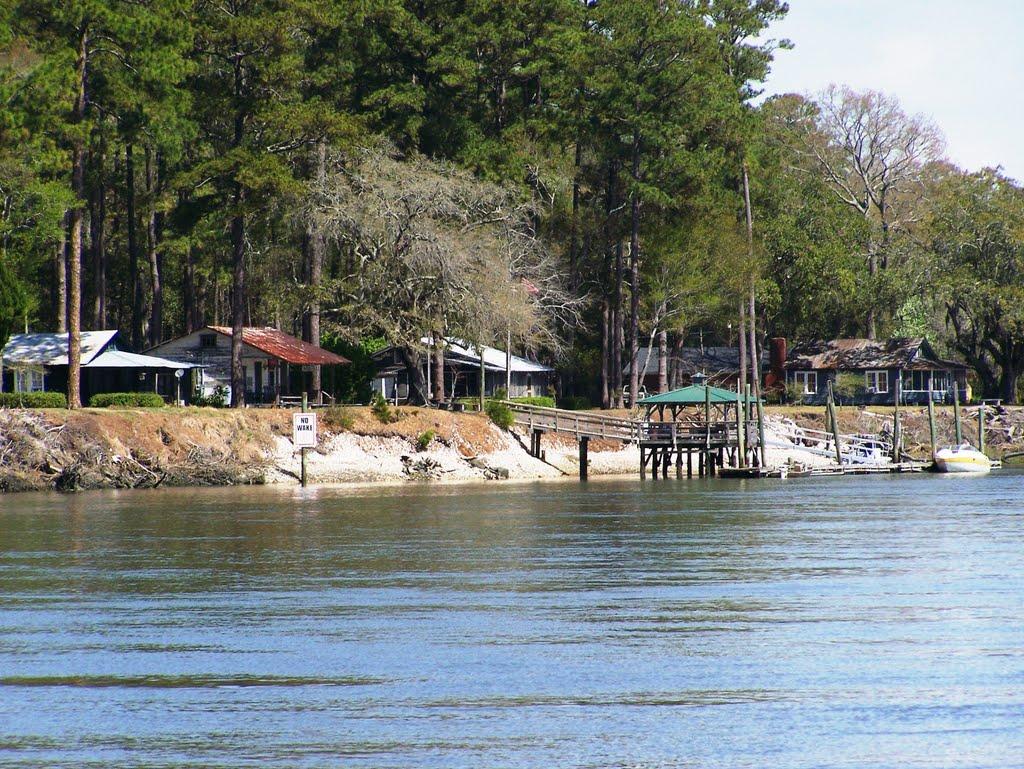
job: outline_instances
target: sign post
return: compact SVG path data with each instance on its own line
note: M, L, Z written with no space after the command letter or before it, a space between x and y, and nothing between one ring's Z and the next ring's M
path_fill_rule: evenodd
M292 437L293 445L301 449L301 473L300 480L303 487L307 486L306 457L307 449L317 446L317 425L315 413L307 413L308 405L307 392L302 394L302 409L300 413L293 414L293 432Z

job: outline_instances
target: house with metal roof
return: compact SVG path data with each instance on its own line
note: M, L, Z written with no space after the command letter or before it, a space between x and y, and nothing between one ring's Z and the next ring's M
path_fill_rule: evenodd
M84 403L96 393L154 391L163 394L167 399L176 400L185 393L179 394L179 382L193 368L193 364L149 355L139 355L118 349L116 330L81 332L81 394ZM53 391L67 392L68 334L48 333L13 334L0 353L0 390L7 392Z
M814 340L794 344L787 352L785 340L772 340L774 350L779 349L782 353L773 355L772 368L777 378L784 376L788 393L806 403L824 403L829 381L841 402L861 405L893 403L897 397L902 404L926 404L930 398L934 402L951 403L954 383L963 395L967 390L967 367L964 363L942 359L924 337L881 340L859 339Z
M280 404L282 398L295 397L306 391L312 401L333 400L331 392L322 387L321 393L312 390L312 373L315 367L328 367L331 371L350 362L346 358L271 327L244 327L242 337L242 362L246 385L245 401L249 404ZM148 352L188 361L199 367L193 390L205 396L213 395L220 388L230 400L232 327L209 325L185 335L153 347Z
M480 393L481 354L483 359L485 396L492 396L507 385L507 377L511 380L507 397L546 395L554 384L555 371L552 367L514 354L509 356L504 350L486 346L480 347L455 338L446 338L444 342L444 390L446 400L451 401L465 397L478 397ZM395 347L387 347L373 354L377 369L372 385L373 391L396 403L406 402L410 399L409 371L401 351ZM423 359L424 381L430 381L433 371L425 355ZM422 343L429 349L433 346L433 339L423 339Z

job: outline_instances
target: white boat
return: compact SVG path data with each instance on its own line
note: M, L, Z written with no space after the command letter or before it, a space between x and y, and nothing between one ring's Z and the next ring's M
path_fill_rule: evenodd
M987 456L965 442L959 446L946 447L936 452L935 457L935 466L937 471L945 473L988 473L991 468L991 462Z

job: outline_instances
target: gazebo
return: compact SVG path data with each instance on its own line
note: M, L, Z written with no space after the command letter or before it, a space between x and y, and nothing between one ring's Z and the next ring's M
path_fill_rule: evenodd
M763 465L763 454L753 450L761 444L756 413L760 414L760 402L752 396L708 385L703 378L695 377L696 383L683 388L645 398L637 402L647 411L640 430L641 477L645 477L647 465L651 465L653 477L657 477L659 465L664 477L674 457L678 476L682 471L682 458L685 451L688 477L693 475L693 451L698 452L698 471L701 476L715 474L715 468L724 466L727 459L733 467L748 467L748 462Z

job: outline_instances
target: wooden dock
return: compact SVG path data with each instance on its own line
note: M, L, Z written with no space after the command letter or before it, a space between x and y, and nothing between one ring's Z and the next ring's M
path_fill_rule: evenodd
M579 452L579 476L582 481L588 478L588 456L590 439L612 440L630 444L640 442L640 432L638 423L632 420L591 413L536 406L508 401L503 401L512 413L515 425L525 429L530 434L530 453L537 458L543 458L542 439L545 432L569 436L577 440Z
M579 443L580 479L586 479L590 439L608 440L637 445L640 451L640 477L666 477L673 468L677 477L712 476L739 478L781 477L783 468L762 466L759 460L760 431L755 419L704 421L699 419L670 421L630 419L505 401L513 416L515 425L529 434L531 455L543 458L543 436L548 433L571 437ZM890 451L892 446L881 438L855 435L839 435L838 452L835 433L792 427L789 432L772 436L766 444L774 448L790 447L827 457L842 457L842 465L814 470L808 473L786 473L787 477L808 474L812 475L917 473L928 469L929 463L914 461L879 463L863 460L870 450ZM740 424L745 426L741 436Z
M568 436L578 441L580 456L580 477L586 479L586 465L590 439L610 440L639 446L641 455L640 468L641 477L646 477L648 470L654 478L660 473L666 478L669 468L674 466L679 477L685 471L689 478L696 472L699 476L715 474L717 468L738 463L739 445L756 446L757 422L748 422L743 443L739 439L739 425L733 421L721 421L708 423L671 421L633 420L599 414L536 406L505 401L513 416L515 425L530 434L530 453L541 459L543 435L548 433Z

